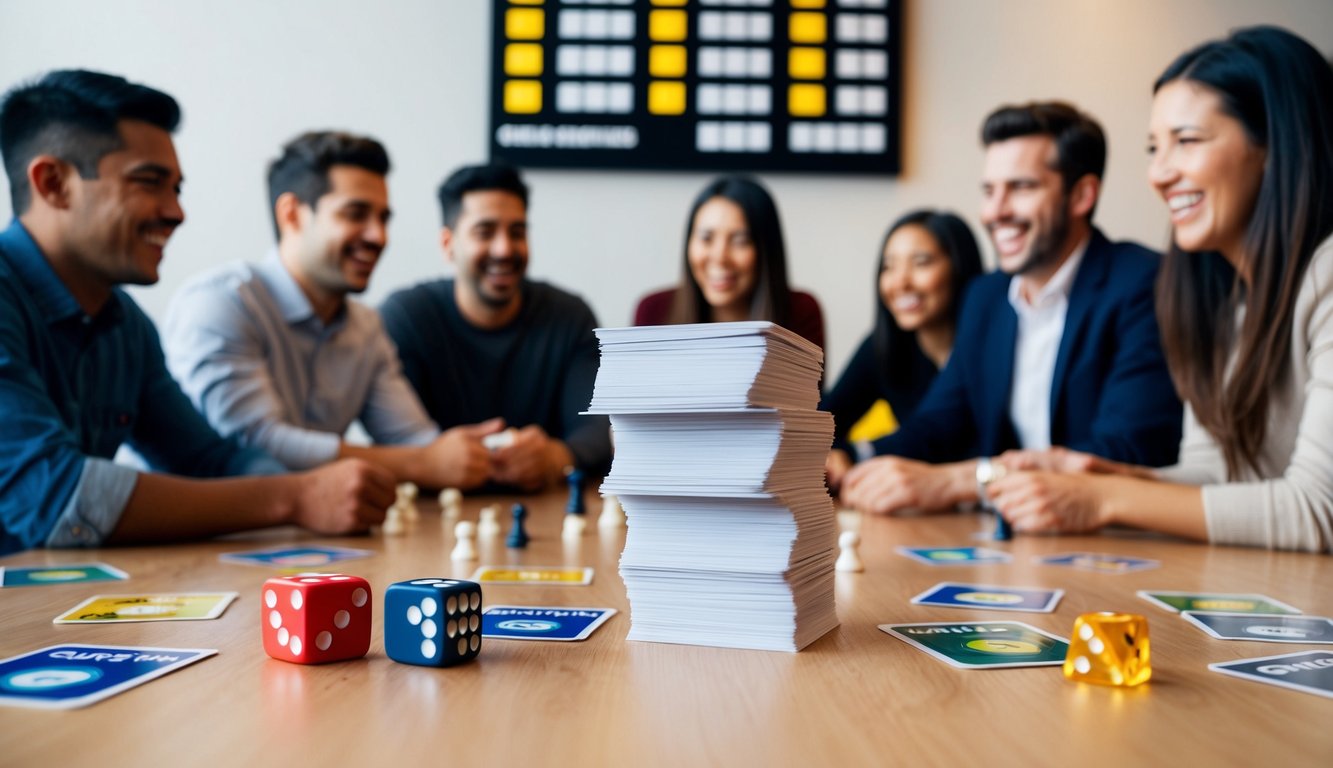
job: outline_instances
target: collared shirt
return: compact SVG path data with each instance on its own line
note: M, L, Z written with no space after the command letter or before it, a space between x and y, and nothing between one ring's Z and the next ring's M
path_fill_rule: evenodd
M122 443L130 445L154 468L184 475L208 476L279 471L280 467L260 452L243 450L219 437L195 411L166 370L156 332L150 320L128 296L117 289L97 316L87 316L18 220L0 234L0 525L0 553L38 546L96 546L115 528L137 482L138 471L110 461Z
M375 310L348 299L339 315L326 324L318 317L305 294L274 252L262 264L232 264L190 281L173 299L163 329L168 366L194 404L220 433L265 450L291 469L309 469L337 458L342 434L358 419L376 443L426 444L440 434L404 376L395 350Z
M1067 315L1069 294L1088 243L1086 237L1029 303L1021 294L1022 276L1017 276L1010 280L1008 298L1017 315L1017 330L1014 355L1014 369L1009 410L1011 419L1020 444L1024 449L1045 449L1051 447L1051 397L1055 367Z

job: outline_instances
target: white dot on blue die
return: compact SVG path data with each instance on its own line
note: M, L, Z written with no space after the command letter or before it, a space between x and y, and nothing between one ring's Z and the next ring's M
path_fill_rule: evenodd
M436 652L436 644L431 640L427 639L422 641L421 648L422 657L431 658L435 656Z
M406 617L410 624L415 626L420 624L422 620L421 610L417 606L413 605L407 609Z
M438 609L438 603L432 598L425 598L421 603L421 611L424 616L431 617L435 615Z
M424 637L428 639L434 638L437 633L437 626L435 622L431 620L424 620L421 625L421 629Z
M419 580L415 580L410 582L410 584L415 585L424 585L437 584L442 580L436 579L421 579Z

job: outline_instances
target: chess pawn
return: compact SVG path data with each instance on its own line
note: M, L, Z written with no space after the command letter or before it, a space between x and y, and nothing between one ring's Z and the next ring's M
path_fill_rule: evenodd
M381 527L382 534L388 536L397 536L405 533L405 528L403 520L403 516L398 506L394 505L387 510L386 517Z
M451 559L457 561L468 561L477 559L477 552L474 540L476 533L476 525L469 521L459 521L455 527L455 534L457 542L451 554Z
M572 515L583 515L586 511L584 497L585 476L582 470L575 468L567 472L566 479L569 490L569 496L565 512Z
M442 513L445 519L457 519L461 513L461 505L462 493L456 488L445 488L440 493L438 498Z
M623 509L616 496L608 495L604 500L601 514L598 520L598 527L605 530L618 529L624 527L626 520Z
M576 540L582 537L586 529L586 521L584 515L580 514L570 513L565 515L562 533L563 538L569 540Z
M526 508L521 504L514 504L512 510L513 524L509 535L506 542L506 546L510 548L522 548L526 547L530 540L524 526L524 521L527 514Z
M864 566L859 554L860 535L855 531L843 531L839 538L840 553L835 564L835 570L841 572L864 572Z
M418 499L419 493L419 488L415 483L409 482L399 483L396 489L399 498L414 503Z
M500 535L501 529L498 519L498 509L493 505L488 505L480 510L479 517L478 532L478 536L482 538L490 538Z

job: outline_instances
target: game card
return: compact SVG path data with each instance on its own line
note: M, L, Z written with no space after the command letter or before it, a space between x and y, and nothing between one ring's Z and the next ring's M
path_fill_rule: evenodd
M1255 614L1300 614L1301 610L1263 595L1252 594L1197 593L1174 591L1148 590L1139 590L1136 595L1171 612L1178 613L1183 611L1240 613Z
M0 587L10 587L61 584L117 580L128 580L128 573L104 563L85 564L35 567L0 567Z
M616 613L615 609L601 608L533 607L529 606L490 606L484 609L482 617L482 635L487 638L498 639L573 641L584 640Z
M368 550L325 546L311 546L299 547L286 546L235 553L226 553L219 556L220 560L224 562L289 569L301 569L305 570L329 565L344 560L368 557L374 553Z
M518 566L512 567L482 566L472 575L471 580L479 583L500 584L534 584L576 586L582 586L590 584L593 578L593 571L592 567L578 568L568 568L549 566Z
M1159 567L1161 561L1102 553L1075 552L1058 555L1034 558L1040 564L1070 567L1078 569L1110 574L1122 574Z
M186 649L65 644L49 647L0 661L0 704L45 709L72 709L94 703L217 653L216 649Z
M954 547L940 548L918 547L896 547L899 553L916 561L935 566L973 565L1010 562L1012 558L1008 553L979 547Z
M945 582L937 585L910 600L913 604L949 607L1048 613L1053 611L1063 595L1063 590L966 584Z
M179 593L144 595L100 595L89 598L53 620L55 624L109 623L216 619L239 595L235 592L217 592L213 593Z
M879 629L956 668L971 669L987 669L1062 665L1068 649L1068 641L1021 622L1000 621L996 622L942 622L896 625L879 625Z
M1224 674L1244 679L1278 686L1333 699L1333 651L1304 651L1295 653L1210 664L1209 669Z
M1215 638L1226 640L1247 640L1265 642L1318 644L1333 644L1333 620L1322 617L1260 614L1218 613L1185 611L1181 616Z

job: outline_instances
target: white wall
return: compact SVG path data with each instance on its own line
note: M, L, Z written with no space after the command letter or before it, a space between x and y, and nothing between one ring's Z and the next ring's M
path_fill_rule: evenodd
M489 0L231 0L205 3L188 0L0 0L0 88L53 68L86 67L117 73L173 93L186 110L177 144L187 179L184 200L189 222L172 238L160 285L134 292L149 313L159 317L175 288L190 275L226 259L257 259L271 241L262 170L282 142L304 129L332 127L368 133L385 142L397 167L389 179L394 217L391 243L366 299L376 304L392 289L438 274L444 267L438 249L434 186L455 165L483 160L486 152ZM821 298L829 328L829 367L839 371L871 322L875 250L886 223L910 207L928 205L955 208L975 223L980 152L976 136L983 116L1000 103L1041 98L1068 98L1103 120L1112 150L1098 222L1112 235L1161 246L1167 231L1166 217L1144 182L1144 148L1150 84L1170 60L1189 46L1249 23L1276 23L1298 31L1326 54L1333 53L1333 1L1309 0L908 0L905 12L903 174L896 178L854 179L774 174L766 177L784 215L793 282ZM686 207L708 173L531 171L532 273L581 292L607 326L628 323L637 296L677 277ZM8 195L2 196L0 214L8 218Z

